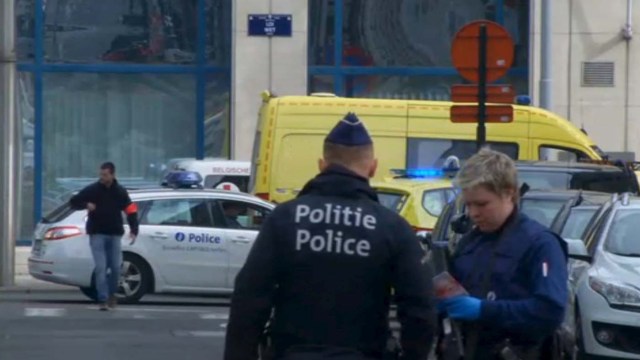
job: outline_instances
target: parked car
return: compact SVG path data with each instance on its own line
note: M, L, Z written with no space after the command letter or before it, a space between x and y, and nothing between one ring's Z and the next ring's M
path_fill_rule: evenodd
M607 204L603 205L601 214L587 230L584 236L584 242L575 243L571 252L572 257L586 262L586 266L579 267L573 272L575 291L575 306L574 310L578 359L604 358L629 359L640 359L640 242L638 238L640 231L640 199L629 194L623 194Z
M633 165L625 163L616 163L605 161L589 161L584 160L579 162L541 161L517 161L518 175L520 183L527 183L531 189L548 190L557 190L578 189L610 193L620 193L629 192L640 195L640 187Z
M376 191L381 204L405 218L417 233L422 235L427 232L431 232L445 205L456 197L456 192L451 183L451 176L455 174L439 169L426 170L422 169L407 169L405 170L394 170L394 177L371 183L372 188Z

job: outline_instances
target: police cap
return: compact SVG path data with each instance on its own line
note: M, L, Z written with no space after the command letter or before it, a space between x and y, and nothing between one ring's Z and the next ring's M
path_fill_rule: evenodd
M350 147L353 146L360 146L373 144L370 136L362 121L353 113L348 113L343 119L338 122L325 139L326 142Z

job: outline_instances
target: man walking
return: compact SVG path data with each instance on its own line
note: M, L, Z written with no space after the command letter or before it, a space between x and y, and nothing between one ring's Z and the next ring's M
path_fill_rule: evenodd
M395 293L398 319L402 326L401 337L403 360L426 360L431 347L435 323L431 272L421 262L423 253L415 233L403 218L382 206L368 181L374 175L377 165L371 139L363 123L353 114L348 114L331 132L324 142L323 157L320 161L320 174L306 184L297 199L280 205L266 219L243 267L236 279L226 339L224 360L251 360L257 358L257 349L267 322L273 310L271 339L273 359L312 359L357 360L385 358L389 329L388 315L392 288Z
M115 167L113 163L107 162L101 165L98 181L86 187L70 199L70 205L77 210L87 209L88 213L88 219L86 223L86 231L90 238L90 243L92 254L95 264L95 282L97 293L97 299L100 304L100 310L105 311L116 306L117 301L115 295L118 288L122 260L121 239L124 234L124 229L122 217L122 212L126 213L130 229L130 235L131 245L135 242L139 227L137 215L137 205L131 201L126 189L119 184L115 177ZM106 276L109 268L110 275Z

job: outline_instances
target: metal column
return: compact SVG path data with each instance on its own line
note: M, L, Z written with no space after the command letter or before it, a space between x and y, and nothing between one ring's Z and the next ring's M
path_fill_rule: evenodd
M10 286L14 285L15 245L19 218L17 205L19 173L19 156L21 156L21 139L17 137L20 131L15 110L15 84L16 78L15 29L14 1L0 1L0 18L1 22L0 31L0 136L0 193L2 197L0 201L0 286Z
M541 61L540 86L540 97L539 106L548 110L551 110L552 104L552 74L551 70L553 58L552 53L552 25L551 12L552 0L542 0L541 9L541 42L540 46L541 50Z

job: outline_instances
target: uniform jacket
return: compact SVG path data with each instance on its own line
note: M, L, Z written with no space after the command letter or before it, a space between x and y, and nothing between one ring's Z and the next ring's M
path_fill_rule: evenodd
M451 264L452 274L466 289L471 295L483 299L480 318L481 329L479 340L480 346L497 343L508 338L513 344L526 346L539 344L554 332L563 320L568 296L568 282L566 244L560 237L545 227L521 213L515 212L500 231L488 234L473 230L462 239ZM483 278L490 265L489 260L494 251L493 269L488 294L482 293Z
M126 189L120 185L115 179L113 183L109 188L98 181L86 187L70 199L70 204L74 209L79 210L86 209L87 203L93 203L97 208L93 211L88 212L88 219L86 225L86 231L89 235L94 234L114 235L119 236L124 234L122 212L126 213L131 233L137 235L139 227L137 215L137 207L131 200Z
M423 252L415 235L408 223L399 216L378 203L376 194L366 180L341 167L333 166L305 185L297 199L279 205L265 221L244 266L236 278L226 339L225 360L239 360L256 359L255 350L273 307L272 338L276 359L298 346L311 345L356 349L373 358L381 356L389 338L388 317L391 287L395 289L399 320L402 326L402 343L407 359L426 359L432 343L435 325L435 311L432 299L432 273L421 262Z

